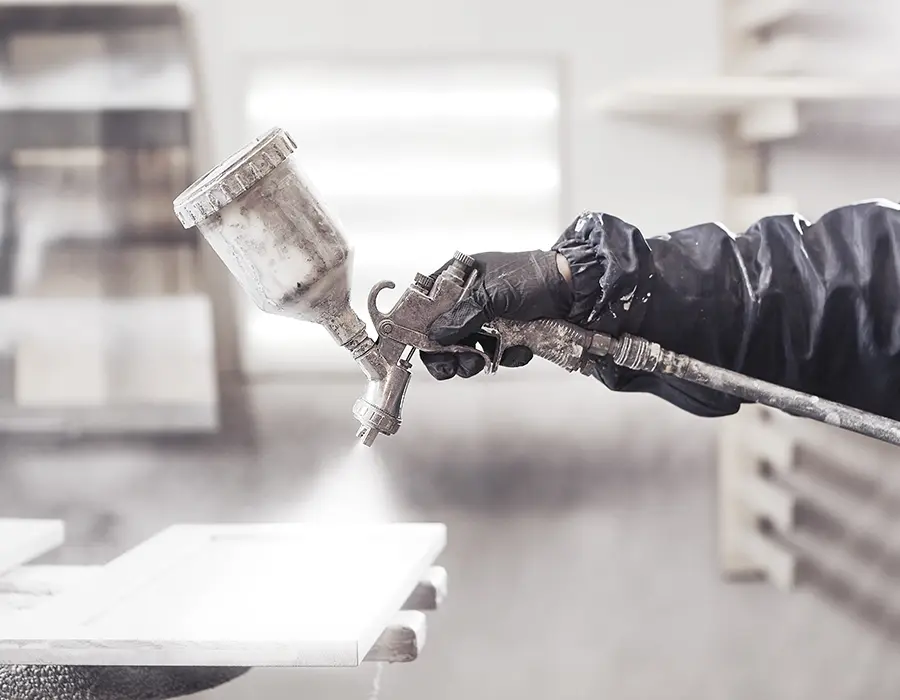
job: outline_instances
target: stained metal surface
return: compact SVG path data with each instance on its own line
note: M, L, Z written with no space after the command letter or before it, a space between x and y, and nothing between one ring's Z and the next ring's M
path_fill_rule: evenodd
M273 128L230 156L185 190L174 202L174 210L185 228L197 227L260 311L323 325L337 343L349 350L369 380L366 393L354 404L353 414L361 426L357 436L370 447L378 435L394 435L402 425L400 413L411 376L408 358L412 350L473 352L470 346L441 346L426 333L434 320L454 306L478 278L475 260L461 252L435 277L420 273L388 312L378 311L377 296L382 290L395 288L392 281L378 282L369 293L368 311L377 333L377 341L369 338L364 324L350 306L350 249L339 222L325 207L295 158L296 143L283 129ZM501 321L484 331L497 340L495 352L474 351L484 357L489 374L497 370L503 351L511 345L527 345L538 355L570 371L585 369L593 335L563 321L543 320L525 324Z
M668 375L752 402L772 407L792 415L811 419L881 440L894 445L900 445L900 422L865 412L855 408L770 383L669 351L645 339L633 336L626 336L612 342L612 359L617 365L640 371Z

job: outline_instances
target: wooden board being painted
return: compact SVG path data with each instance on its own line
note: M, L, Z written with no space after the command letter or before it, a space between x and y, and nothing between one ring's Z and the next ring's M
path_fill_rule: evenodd
M291 524L243 526L175 526L103 567L98 574L35 609L9 614L0 633L0 664L35 664L161 666L357 666L362 662L444 548L447 533L441 524L405 524L349 526Z

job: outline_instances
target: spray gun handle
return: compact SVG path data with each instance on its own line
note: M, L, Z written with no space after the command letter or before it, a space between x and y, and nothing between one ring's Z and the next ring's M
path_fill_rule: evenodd
M457 252L450 264L437 276L417 275L415 281L386 314L378 309L377 298L382 290L395 288L394 283L386 280L375 285L370 292L368 302L370 317L378 332L378 342L372 342L364 332L355 357L369 379L366 394L355 403L353 412L361 426L357 436L367 445L371 445L379 434L394 435L401 425L401 412L410 376L410 358L414 349L435 352L476 352L485 359L487 373L496 373L505 350L514 346L526 346L536 355L570 371L586 371L590 366L590 354L604 354L608 347L597 341L601 336L564 321L546 319L524 322L499 319L481 329L492 340L490 353L468 346L443 346L428 338L427 329L436 317L450 309L468 290L478 277L474 259Z
M486 373L492 374L497 371L505 350L514 346L527 346L535 355L551 362L569 371L584 371L588 366L588 351L596 345L595 334L573 324L553 319L543 319L526 322L498 319L482 327L482 333L492 338L495 342L493 357L474 349L486 359ZM453 276L462 286L462 290L457 298L461 298L472 287L478 276L475 259L458 251L444 273ZM472 348L452 347L449 351L473 352Z
M496 338L497 346L492 363L486 369L490 374L496 371L505 350L515 346L523 346L529 348L535 355L553 363L570 372L590 372L591 356L602 355L608 350L607 337L587 330L575 325L561 320L547 319L525 322L498 319L483 328L483 332Z

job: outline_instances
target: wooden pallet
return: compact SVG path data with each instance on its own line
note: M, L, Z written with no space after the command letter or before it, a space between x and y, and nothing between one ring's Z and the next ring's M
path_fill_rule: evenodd
M0 521L0 664L36 665L246 667L352 667L364 662L411 662L419 657L425 642L426 612L438 609L446 594L446 570L433 565L447 542L443 524L400 524L369 526L286 525L180 525L171 527L104 566L39 566L26 564L62 543L65 529L58 521Z

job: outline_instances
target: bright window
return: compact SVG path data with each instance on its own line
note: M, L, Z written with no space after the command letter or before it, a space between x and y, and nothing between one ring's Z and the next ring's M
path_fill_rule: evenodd
M277 66L257 65L253 70L246 101L247 139L278 125L288 130L298 144L296 159L342 225L354 252L353 306L364 319L368 291L379 279L393 279L399 289L382 293L390 303L418 270L430 274L456 251L513 250L547 247L560 225L559 105L557 69L553 62L389 62L279 61ZM243 326L245 365L251 374L353 368L352 360L319 327L264 314L248 304Z

